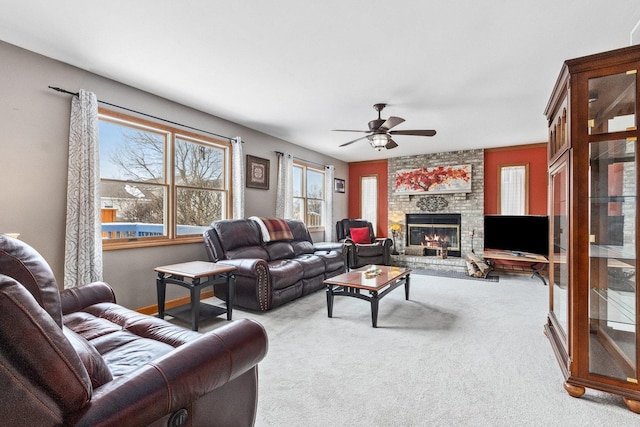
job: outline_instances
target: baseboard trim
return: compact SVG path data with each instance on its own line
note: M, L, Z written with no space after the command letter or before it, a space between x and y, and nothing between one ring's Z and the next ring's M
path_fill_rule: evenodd
M183 297L171 300L165 302L165 309L169 309L173 308L190 303L190 297L188 296ZM153 304L155 305L151 305L135 309L135 311L142 314L151 315L158 313L158 308L157 304ZM213 290L208 290L201 293L200 300L210 298L214 296Z

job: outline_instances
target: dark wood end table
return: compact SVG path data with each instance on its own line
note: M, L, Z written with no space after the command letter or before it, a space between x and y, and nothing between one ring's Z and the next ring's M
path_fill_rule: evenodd
M197 331L199 320L203 318L227 314L227 320L231 320L235 289L235 273L236 267L227 265L201 261L192 261L183 263L161 266L154 269L158 274L156 282L158 303L158 317L163 318L166 314L191 323L192 330ZM183 305L165 311L166 284L174 284L189 289L190 293L190 304ZM227 289L226 308L200 302L200 293L203 288L225 282ZM207 277L205 281L200 280Z
M331 318L333 313L333 301L335 296L347 296L362 299L370 302L371 306L372 324L374 328L377 328L377 324L379 300L398 287L404 285L405 289L405 299L409 301L410 279L410 274L412 270L399 267L372 265L353 270L325 280L324 282L327 286L327 301L328 317ZM371 269L379 269L381 274L369 278L366 272ZM369 296L361 293L361 290L369 290Z

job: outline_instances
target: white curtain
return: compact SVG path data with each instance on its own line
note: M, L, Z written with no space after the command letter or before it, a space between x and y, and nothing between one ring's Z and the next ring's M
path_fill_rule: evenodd
M71 288L83 284L102 280L103 263L102 258L101 215L100 196L100 173L98 131L98 102L95 94L80 89L78 96L73 97L71 110L69 143L67 205L65 248L64 287Z
M333 241L334 220L333 219L333 202L334 182L335 168L332 164L325 166L325 202L324 206L325 232L325 241L329 242Z
M276 217L289 219L294 217L293 202L293 156L288 153L279 154L278 175L276 202Z
M245 198L244 197L245 193L244 189L245 185L245 166L242 143L241 137L237 137L231 141L232 143L232 187L233 209L233 219L244 219Z
M526 169L524 166L501 167L501 185L500 204L501 210L500 214L505 215L525 215Z

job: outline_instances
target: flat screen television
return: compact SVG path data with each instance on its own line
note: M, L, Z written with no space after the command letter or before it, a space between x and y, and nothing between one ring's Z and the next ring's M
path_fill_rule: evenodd
M548 216L530 215L517 216L503 215L485 215L484 220L484 249L490 249L510 251L515 253L522 252L530 253L548 256L548 239L549 227Z

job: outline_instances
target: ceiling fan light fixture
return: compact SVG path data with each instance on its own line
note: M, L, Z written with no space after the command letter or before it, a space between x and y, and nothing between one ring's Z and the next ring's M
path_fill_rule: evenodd
M375 134L369 138L371 146L378 151L381 151L386 146L388 142L388 138L386 134Z

